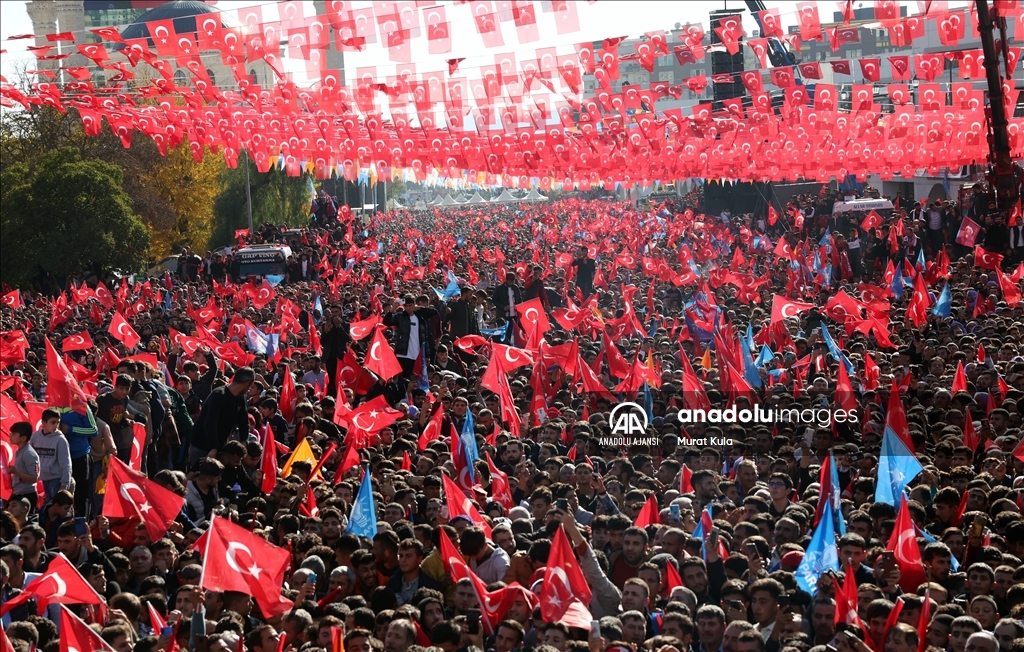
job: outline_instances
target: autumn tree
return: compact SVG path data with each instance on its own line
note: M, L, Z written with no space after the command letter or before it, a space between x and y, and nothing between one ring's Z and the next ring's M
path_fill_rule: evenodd
M225 167L222 159L205 151L201 161L195 161L188 143L184 143L177 148L170 151L164 161L143 178L143 184L165 203L170 219L159 229L154 224L152 249L154 258L160 258L185 246L191 247L201 255L207 248L213 233L215 223L214 204L223 187L222 175Z

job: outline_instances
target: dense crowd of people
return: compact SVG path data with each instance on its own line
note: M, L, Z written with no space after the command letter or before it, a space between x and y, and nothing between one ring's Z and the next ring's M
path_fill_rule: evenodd
M703 215L698 194L650 205L569 196L547 203L393 212L361 222L345 208L318 211L316 225L296 233L269 224L244 237L248 243L286 242L293 253L282 279L241 278L223 256L184 253L174 276L75 284L56 298L5 288L0 313L0 430L3 440L0 582L5 649L223 650L636 652L1007 652L1024 650L1024 456L1021 452L1024 366L1019 226L994 213L981 187L966 204L895 199L893 211L832 213L840 191L799 196L760 215ZM686 409L846 410L855 417L811 422L689 422ZM642 431L622 430L611 409L629 400L641 408ZM981 228L965 239L965 219Z

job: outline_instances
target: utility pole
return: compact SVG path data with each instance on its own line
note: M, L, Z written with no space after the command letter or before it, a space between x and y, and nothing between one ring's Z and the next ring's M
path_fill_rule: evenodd
M252 237L253 231L253 224L251 200L251 191L249 175L249 157L246 149L242 149L245 154L246 197L247 203L248 228L250 233L250 237Z
M993 185L996 191L997 208L1001 211L1009 211L1019 196L1017 189L1019 171L1012 162L1007 130L1007 119L1004 102L1004 96L999 68L999 59L995 46L993 33L994 27L987 0L975 0L978 19L978 29L983 48L989 99L988 109L990 126L989 142L990 152L989 160L993 167ZM1002 30L1003 41L1006 37L1006 31Z

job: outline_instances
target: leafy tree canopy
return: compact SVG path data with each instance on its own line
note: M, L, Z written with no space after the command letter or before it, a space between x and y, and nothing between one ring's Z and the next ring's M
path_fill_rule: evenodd
M122 170L116 166L97 159L84 159L75 149L65 148L47 153L32 170L26 164L16 164L6 168L0 176L0 241L2 245L0 272L4 281L16 285L30 283L42 286L56 284L63 287L68 279L88 270L95 273L119 270L128 273L142 271L150 245L150 232L131 207L131 199L125 191Z

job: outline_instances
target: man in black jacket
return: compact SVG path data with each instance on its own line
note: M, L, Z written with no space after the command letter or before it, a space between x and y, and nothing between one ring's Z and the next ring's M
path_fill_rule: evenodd
M223 447L236 428L243 437L247 435L249 424L246 409L246 396L255 379L254 371L249 366L237 369L229 385L215 389L206 400L192 431L192 439L189 455L189 468L194 469L202 458L216 457L216 451Z
M345 356L351 340L349 323L343 319L341 309L335 305L324 317L321 323L320 339L323 353L322 357L330 379L327 390L329 396L335 396L337 391L336 380L337 361Z
M517 278L515 273L509 272L506 276L505 283L494 288L492 298L493 303L499 316L504 318L516 320L517 315L515 307L523 302L523 297L522 290L517 283Z
M421 355L421 351L426 349L428 361L432 356L432 346L428 316L425 309L418 309L414 295L405 295L402 307L398 305L397 301L392 302L391 311L384 316L384 324L395 328L394 352L402 367L404 376L408 377L412 375L416 361ZM430 313L437 314L431 308Z

